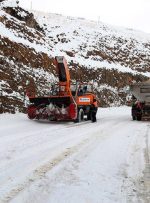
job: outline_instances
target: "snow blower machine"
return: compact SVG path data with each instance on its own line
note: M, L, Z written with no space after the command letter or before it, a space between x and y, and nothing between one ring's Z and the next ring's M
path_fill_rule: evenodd
M59 78L59 82L53 86L48 96L31 96L33 95L28 96L29 98L30 104L28 105L27 112L29 119L46 119L52 121L64 121L68 120L76 122L79 122L83 120L85 116L86 120L90 120L93 121L93 103L95 102L96 98L95 94L92 93L92 89L91 85L83 84L75 83L77 84L71 84L69 70L65 58L61 56L57 56L56 58L55 56L55 62L56 68Z

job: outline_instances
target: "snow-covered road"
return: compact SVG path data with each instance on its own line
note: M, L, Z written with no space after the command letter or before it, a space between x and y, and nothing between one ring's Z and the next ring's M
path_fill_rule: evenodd
M27 116L22 114L10 115L8 114L0 115L0 202L28 203L105 203L150 202L150 156L149 152L150 128L150 121L131 121L130 107L121 107L117 108L113 108L99 109L98 114L98 119L97 123L92 123L88 121L77 124L70 122L62 122L54 123L28 120Z

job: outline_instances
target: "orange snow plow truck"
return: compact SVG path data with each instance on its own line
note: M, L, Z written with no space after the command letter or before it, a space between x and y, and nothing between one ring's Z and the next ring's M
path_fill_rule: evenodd
M94 121L93 114L94 109L93 106L96 100L96 96L91 92L91 88L92 89L90 85L75 83L77 84L71 84L69 70L65 58L61 56L57 56L56 58L55 56L55 63L57 70L58 75L59 77L59 81L57 84L53 85L48 96L31 96L33 95L28 96L29 98L30 104L28 105L27 112L29 118L32 119L47 119L51 121L64 120L71 120L75 122L79 122L85 119L88 120Z

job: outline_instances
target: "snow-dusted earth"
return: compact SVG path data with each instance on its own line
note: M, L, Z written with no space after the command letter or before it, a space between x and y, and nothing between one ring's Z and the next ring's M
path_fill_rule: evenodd
M120 107L116 108L99 109L97 123L85 122L77 124L70 122L62 122L54 123L39 121L31 121L23 114L10 115L6 114L0 116L0 202L29 203L60 203L78 203L107 203L146 202L150 202L150 192L149 149L150 129L149 121L132 121L129 107Z

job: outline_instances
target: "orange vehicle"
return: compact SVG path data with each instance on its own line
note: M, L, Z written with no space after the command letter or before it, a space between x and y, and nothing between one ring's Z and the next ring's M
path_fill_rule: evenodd
M55 56L55 63L57 70L59 78L59 80L58 84L53 85L50 91L50 95L46 96L31 96L30 94L29 98L30 104L27 109L28 117L31 119L47 119L52 121L61 120L71 120L75 122L79 122L83 120L84 120L85 116L87 117L87 120L93 120L92 116L93 106L94 101L97 97L91 92L92 90L91 86L86 84L81 84L77 83L75 84L71 84L69 70L65 58L61 56L57 56L56 58Z

